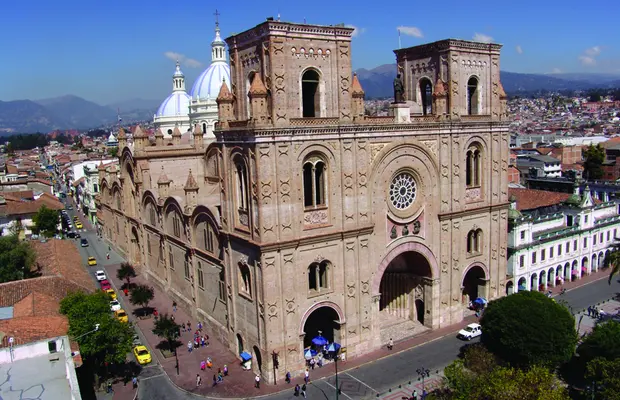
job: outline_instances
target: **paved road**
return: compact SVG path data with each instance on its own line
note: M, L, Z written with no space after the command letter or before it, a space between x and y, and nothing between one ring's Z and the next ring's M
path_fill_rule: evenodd
M377 394L417 378L416 369L422 367L430 369L433 373L443 368L455 359L464 343L451 335L412 349L407 350L339 374L339 385L342 389L341 400L354 400L373 397ZM184 400L205 398L181 391L168 380L160 366L155 364L144 369L140 376L139 398L154 400ZM606 280L600 280L570 291L558 298L567 301L575 312L582 310L593 304L609 299L620 293L620 283L615 280L609 286ZM79 249L85 261L88 256L95 256L100 266L87 268L92 274L103 265L118 264L124 260L113 251L110 252L110 260L106 260L107 244L100 240L94 232L81 232L82 237L87 238L90 243L89 247ZM335 399L335 376L313 382L308 389L308 396L313 399ZM294 399L292 386L289 390L268 397L275 400ZM74 216L75 210L68 213ZM283 390L288 386L282 385ZM79 246L78 239L75 244Z

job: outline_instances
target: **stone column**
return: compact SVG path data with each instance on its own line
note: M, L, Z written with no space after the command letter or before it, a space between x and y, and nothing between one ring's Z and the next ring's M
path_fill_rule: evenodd
M423 278L423 289L424 313L425 311L424 320L424 325L432 329L435 329L439 327L440 311L440 290L439 279Z

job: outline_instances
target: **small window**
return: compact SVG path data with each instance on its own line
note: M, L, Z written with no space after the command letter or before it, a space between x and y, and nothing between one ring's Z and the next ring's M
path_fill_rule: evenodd
M562 255L562 246L560 243L557 247L557 251L559 257L560 256Z
M554 256L554 249L555 248L551 247L549 249L549 258L553 258Z
M151 240L151 238L149 234L147 234L147 251L148 255L152 255Z
M198 276L198 286L199 288L204 290L204 280L202 264L201 262L198 262L198 272L197 270Z
M606 241L610 241L610 231L607 231L606 234Z
M317 157L311 157L304 163L303 170L304 203L306 208L321 207L326 206L326 181L325 176L326 170L324 161Z
M568 253L570 252L570 242L566 242L565 247L565 252Z
M218 296L220 301L226 302L226 290L225 275L225 271L223 268L219 273L219 291Z
M604 234L602 231L599 236L599 240L602 244L604 240Z
M320 263L313 263L309 266L308 271L308 284L309 290L314 291L319 291L329 289L329 261L324 261Z
M546 257L546 251L547 250L543 249L541 251L541 261L545 261Z
M156 212L154 207L152 206L154 205L149 205L149 219L150 223L152 226L156 226L157 219L156 218Z
M169 266L171 270L174 270L174 254L173 249L171 245L169 245Z
M479 114L479 83L476 77L471 77L467 83L467 115L475 115Z
M583 246L585 249L588 245L588 238L584 238L583 241Z
M522 269L525 265L525 257L524 255L520 255L519 264L519 265Z
M588 219L589 219L587 214L586 216L585 214L584 219L584 223L588 223Z
M57 351L57 345L56 341L49 341L48 344L48 348L50 353L56 353Z
M428 79L424 78L419 81L421 98L421 102L422 110L423 115L432 115L432 84Z
M534 264L537 262L537 254L536 252L532 252L531 257L531 263Z
M479 187L481 184L481 178L482 162L480 149L476 145L469 148L466 154L466 185L468 188Z
M596 245L597 243L597 237L596 233L593 237L593 245Z
M520 232L520 237L523 241L525 238L525 232L524 230Z
M573 251L577 251L578 249L578 241L575 239L573 242Z
M186 280L190 280L190 266L189 261L186 257L184 264L184 268L185 278Z
M302 75L302 116L305 118L320 117L320 78L317 70L309 69Z
M252 290L251 289L251 275L250 270L247 264L239 264L240 282L240 291L246 295L251 297Z
M174 236L179 237L181 236L181 222L179 217L177 213L175 211L172 218L173 226L173 232Z
M97 184L93 184L93 191L94 193L98 193L99 189Z

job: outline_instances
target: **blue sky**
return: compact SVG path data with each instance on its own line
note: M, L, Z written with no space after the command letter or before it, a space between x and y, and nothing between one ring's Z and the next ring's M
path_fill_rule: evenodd
M397 27L402 27L402 46L406 47L447 38L491 40L504 45L501 58L502 70L533 73L572 72L595 72L620 73L620 45L615 0L568 1L550 0L531 0L511 1L495 0L426 2L410 1L387 2L364 0L349 2L335 0L295 1L261 1L239 0L216 3L210 1L110 0L102 2L78 0L26 0L4 2L0 27L0 41L5 61L0 64L0 100L36 99L73 94L101 104L134 98L163 99L170 92L174 61L166 57L165 53L181 53L189 91L194 80L210 61L210 45L213 35L215 8L219 10L223 37L247 29L279 13L284 21L329 24L343 23L356 27L352 53L354 68L370 68L395 61L392 50L398 46Z

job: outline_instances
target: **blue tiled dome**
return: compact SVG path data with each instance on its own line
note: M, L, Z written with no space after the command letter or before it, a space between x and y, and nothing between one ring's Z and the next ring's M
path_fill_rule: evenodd
M175 91L162 102L156 113L156 117L186 116L189 114L189 110L190 96L186 92L182 91Z
M215 100L217 97L222 85L222 81L225 80L229 86L230 84L230 69L228 64L224 61L216 61L211 64L196 80L190 92L191 98L195 100L202 99L210 99Z

